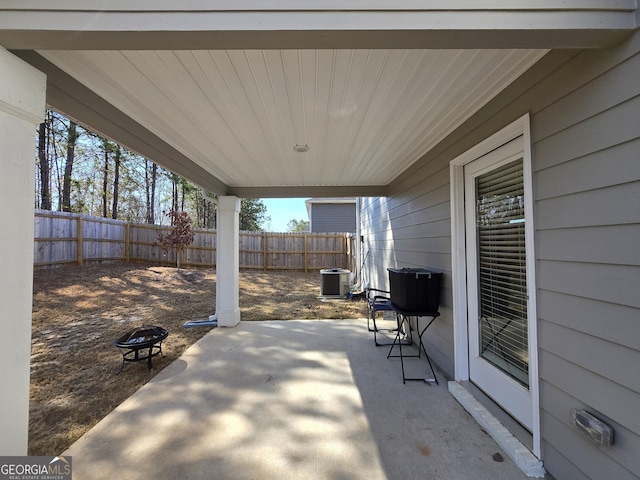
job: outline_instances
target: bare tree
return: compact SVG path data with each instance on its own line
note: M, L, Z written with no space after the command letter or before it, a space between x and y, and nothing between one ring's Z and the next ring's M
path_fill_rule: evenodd
M118 216L118 209L119 191L120 177L121 155L122 151L119 145L115 145L114 168L113 196L112 207L112 218L117 220Z
M170 172L166 172L168 176L171 181L172 189L172 206L171 211L177 211L179 210L178 206L179 202L179 185L180 177L177 175ZM171 217L171 221L173 222L173 217Z
M175 248L176 252L177 269L180 271L180 267L182 254L185 248L194 242L194 234L191 227L192 221L187 212L171 210L165 214L171 218L171 223L173 227L171 232L167 234L159 234L157 238L157 242L166 255L170 249Z
M45 122L39 127L36 157L37 178L34 204L43 209L54 208L65 211L81 212L111 218L119 218L137 222L155 223L160 221L160 210L188 211L194 219L194 225L215 229L215 205L204 200L200 187L131 152L96 133L85 129L73 121L53 111L47 111ZM252 222L254 216L260 217L264 213L254 209L255 205L244 203L242 216L244 228L258 228ZM246 215L247 206L252 207Z
M40 177L40 208L46 210L52 210L50 178L50 161L48 153L48 126L51 122L49 110L47 113L44 122L39 125L38 146L38 161Z
M155 201L157 177L157 164L145 159L145 170L146 204L146 220L149 225L155 223ZM151 164L151 171L149 171L149 167Z
M102 216L106 218L108 217L108 185L109 163L109 143L107 139L103 139L103 168L102 201Z
M67 130L67 152L65 166L64 170L63 185L61 204L61 210L67 212L71 212L71 193L72 173L75 156L75 149L78 136L77 129L77 124L71 120L69 120L69 124Z

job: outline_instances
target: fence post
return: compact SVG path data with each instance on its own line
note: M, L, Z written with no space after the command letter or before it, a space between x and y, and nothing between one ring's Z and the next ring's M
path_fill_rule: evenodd
M81 216L77 216L77 262L79 266L83 266L83 221Z
M348 254L347 236L345 235L343 238L343 243L342 241L343 247L343 252L344 266L343 268L349 269Z
M357 255L356 248L358 248L358 246L356 242L356 238L352 235L350 238L350 255L352 267L352 271L358 273L358 265L356 255Z
M263 271L267 271L267 243L268 239L266 230L263 233Z
M357 273L357 266L355 258L355 254L354 250L355 246L355 240L353 236L352 235L348 235L348 262L350 266L350 270Z
M305 273L308 273L308 241L309 237L305 234L303 234L304 248L304 269Z
M129 263L130 257L130 223L125 224L125 261Z

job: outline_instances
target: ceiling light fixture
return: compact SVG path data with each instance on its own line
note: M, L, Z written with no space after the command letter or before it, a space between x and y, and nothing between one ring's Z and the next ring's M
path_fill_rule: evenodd
M300 153L304 153L308 151L309 151L310 147L309 146L305 144L305 145L296 144L293 148L293 150Z

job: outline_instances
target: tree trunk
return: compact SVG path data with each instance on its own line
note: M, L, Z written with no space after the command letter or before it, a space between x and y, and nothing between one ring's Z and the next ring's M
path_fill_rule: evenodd
M149 220L150 218L150 183L149 164L150 164L149 160L145 159L144 163L145 167L145 194L146 216L146 223L150 224Z
M146 194L146 220L148 224L155 224L155 197L157 174L157 166L155 163L145 160L145 172ZM151 173L149 173L149 167L151 164Z
M213 229L217 229L216 220L216 205L211 202L204 200L206 205L206 228Z
M177 176L172 174L171 178L172 182L172 210L174 211L178 211L179 192L178 187L178 178ZM173 225L173 216L171 220L171 225Z
M150 224L155 224L155 201L157 177L157 164L153 163L152 167L151 190L150 216Z
M115 150L114 167L114 178L113 191L112 214L112 218L117 220L118 216L118 209L119 187L119 182L121 159L121 149L119 145L117 145Z
M70 120L67 132L67 154L64 172L62 197L61 202L61 210L67 212L71 212L71 188L72 172L75 155L75 149L77 137L77 124Z
M109 148L108 141L104 139L103 143L104 149L104 157L103 180L102 201L103 213L103 217L108 218L108 181L109 159Z
M185 206L186 186L186 182L185 180L181 180L181 187L182 193L181 206L180 210L184 211L185 210Z
M40 175L40 195L41 199L40 204L40 208L44 210L51 210L52 207L51 202L50 177L50 168L49 159L47 153L47 120L39 125L38 155Z

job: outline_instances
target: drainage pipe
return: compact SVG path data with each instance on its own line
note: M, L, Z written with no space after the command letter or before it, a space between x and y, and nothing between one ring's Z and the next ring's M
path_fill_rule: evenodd
M205 189L201 187L201 191L204 199L213 204L218 206L218 200L210 195ZM214 324L214 322L217 327L217 313L214 313L209 315L207 324ZM216 312L217 312L218 308L218 294L216 290ZM216 230L218 223L218 208L216 208ZM218 264L218 250L216 247L216 268ZM217 281L216 283L216 289L217 291Z

